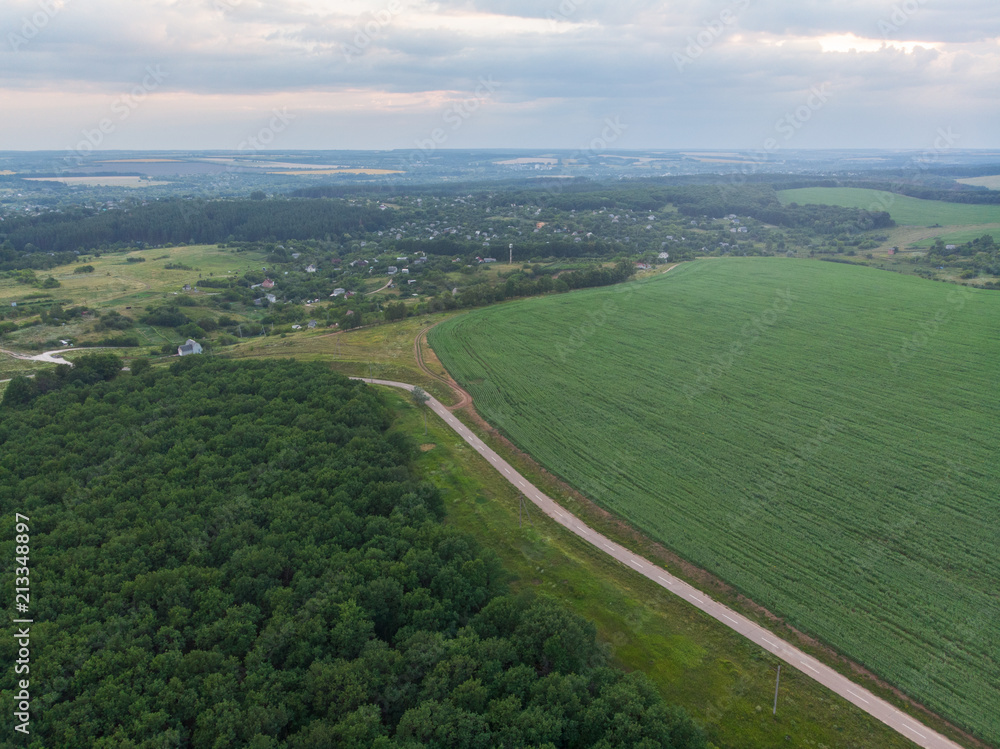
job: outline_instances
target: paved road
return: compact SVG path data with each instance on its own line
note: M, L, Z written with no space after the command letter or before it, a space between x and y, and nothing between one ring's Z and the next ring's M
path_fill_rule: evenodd
M536 488L454 416L448 408L432 397L427 403L440 417L513 485L552 519L598 549L668 590L831 690L925 749L962 749L959 745L905 714L884 700L864 689L816 659L782 640L768 630L710 598L706 594L590 528ZM353 378L374 384L412 390L414 385L377 379Z

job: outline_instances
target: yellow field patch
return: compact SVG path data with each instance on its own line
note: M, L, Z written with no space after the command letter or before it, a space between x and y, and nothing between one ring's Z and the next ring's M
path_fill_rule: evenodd
M393 174L402 174L406 172L396 170L374 169L352 169L345 168L341 169L309 169L305 170L273 171L267 173L272 174L292 176L315 175L348 174L382 175Z
M68 185L102 186L123 187L147 187L168 185L170 182L146 180L138 176L116 176L94 177L85 176L81 177L39 178L25 178L29 181L39 181L58 182Z

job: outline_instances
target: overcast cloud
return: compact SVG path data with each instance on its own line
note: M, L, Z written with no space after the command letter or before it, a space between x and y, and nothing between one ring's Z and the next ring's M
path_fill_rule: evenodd
M590 0L337 0L5 0L0 9L0 149L69 149L104 119L115 123L101 149L233 149L282 110L295 117L272 144L273 148L412 148L439 127L447 131L447 147L579 148L601 133L609 117L625 125L614 148L759 148L770 139L793 148L851 147L928 148L941 128L950 129L964 148L999 148L1000 6L993 0L752 0L673 2Z

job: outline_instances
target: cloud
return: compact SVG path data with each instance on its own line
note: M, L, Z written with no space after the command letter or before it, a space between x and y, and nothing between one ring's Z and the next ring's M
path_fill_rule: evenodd
M955 0L946 9L927 0L866 0L777 2L762 0L667 2L592 0L289 0L10 0L0 7L0 85L27 123L49 116L45 97L68 97L67 122L84 122L140 82L149 65L159 65L169 76L149 100L163 99L197 123L208 101L219 132L268 109L251 102L292 101L317 122L350 121L385 139L401 126L404 134L391 140L409 142L412 128L402 113L432 121L451 104L471 95L483 75L501 83L490 104L461 135L461 140L483 135L482 144L517 145L541 134L582 139L606 116L627 112L634 123L628 134L639 146L689 146L709 132L721 147L755 139L813 86L827 81L836 91L836 100L801 133L803 142L884 145L892 122L904 117L931 133L938 121L960 116L976 132L971 123L996 118L995 85L1000 67L1000 10L993 0ZM153 139L166 131L151 123L145 126ZM301 132L322 131L302 122ZM822 117L838 125L828 130Z

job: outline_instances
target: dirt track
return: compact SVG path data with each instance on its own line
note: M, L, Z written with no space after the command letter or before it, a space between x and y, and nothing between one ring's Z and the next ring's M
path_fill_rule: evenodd
M462 406L446 407L431 396L427 405L527 498L553 520L619 562L683 599L724 625L735 631L882 722L919 746L928 749L962 749L958 744L924 725L808 654L779 638L775 634L715 600L662 568L590 528L535 487L461 422L452 412ZM426 369L418 352L420 339L427 332L425 328L418 334L415 344L415 353L423 371L459 391L471 398L465 390ZM352 378L411 391L414 385L377 379Z

